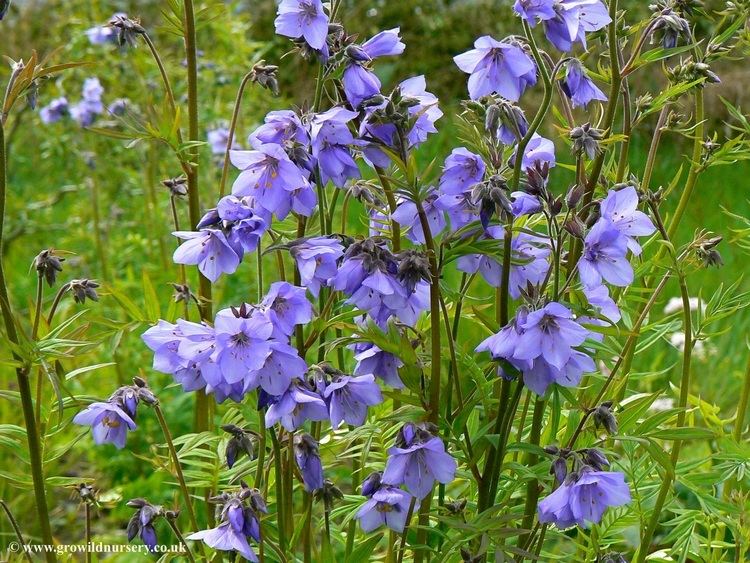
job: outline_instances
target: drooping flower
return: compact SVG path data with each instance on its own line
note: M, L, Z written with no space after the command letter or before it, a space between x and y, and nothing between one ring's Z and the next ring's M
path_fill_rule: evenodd
M551 523L561 530L569 528L575 525L586 526L591 523L599 523L607 507L621 506L630 502L631 496L623 474L618 472L593 471L585 467L579 474L573 473L569 474L564 483L538 504L539 521L543 523Z
M635 186L627 186L622 189L609 191L606 198L601 202L600 209L601 216L610 221L612 226L622 234L626 236L629 250L636 255L640 254L641 248L635 238L639 236L648 236L654 233L656 229L650 218L644 213L638 210L639 198Z
M304 147L308 147L310 140L309 133L301 121L298 115L292 110L270 111L264 118L264 124L258 127L249 137L250 144L255 148L263 144L275 144L283 146L287 146L296 143Z
M368 533L384 525L398 533L402 533L405 527L410 505L413 497L405 491L392 485L383 484L369 495L364 495L370 497L360 508L356 515L364 532Z
M73 418L75 424L91 426L95 444L113 443L119 450L125 446L127 432L135 430L136 424L120 405L110 402L96 402L91 404Z
M564 387L577 387L584 373L590 373L595 371L596 367L593 359L583 352L573 350L569 358L560 369L550 364L541 356L533 360L530 368L523 371L523 384L540 396L544 395L549 385L556 383Z
M295 39L303 38L312 49L319 50L323 49L327 40L329 19L325 12L321 0L283 0L279 5L275 22L275 29L277 34Z
M201 273L213 283L222 275L234 273L239 265L240 259L221 230L213 229L205 229L197 232L187 231L176 231L171 234L186 241L176 249L173 255L173 261L178 264L197 265Z
M69 113L69 106L67 98L63 97L60 97L53 100L46 106L41 108L39 112L42 123L49 124L59 121Z
M335 107L325 112L318 114L313 117L311 129L312 153L317 160L320 169L322 182L327 183L330 179L337 187L343 187L349 178L360 178L360 172L352 155L350 147L355 144L355 140L347 124L359 114L342 107Z
M366 342L359 342L353 345L354 358L357 363L353 371L354 375L366 375L371 374L382 379L384 383L394 388L401 389L404 385L399 376L398 370L404 363L396 356L390 353L383 351L374 344Z
M372 375L351 376L343 374L334 378L325 388L324 397L329 403L329 408L331 424L334 429L339 427L343 422L355 426L361 426L366 420L368 407L380 404L383 400L382 394Z
M213 155L224 155L226 151L229 140L229 129L225 127L221 127L207 131L207 140ZM231 149L239 149L239 146L235 139L233 139Z
M572 58L567 61L565 79L562 81L561 86L566 95L571 99L573 107L583 106L585 109L591 100L607 101L607 97L595 84L588 75L585 68L581 62L576 58Z
M514 353L519 344L520 338L524 331L523 327L529 313L524 305L517 309L515 317L504 327L497 333L492 335L481 342L475 349L476 352L489 352L494 360L505 360L519 370L524 370L530 368L531 362L527 360L519 360L514 357Z
M313 317L312 303L307 299L304 287L297 287L287 282L274 282L269 288L261 304L267 311L274 327L282 332L286 337L293 334L296 326L307 324Z
M447 213L450 223L450 227L452 231L456 231L460 229L474 221L478 220L480 212L480 206L474 201L471 190L465 193L457 195L442 194L435 200L434 207Z
M372 98L380 93L381 83L376 74L361 64L352 61L345 69L342 77L342 81L347 100L353 109L358 109L363 102Z
M453 150L451 154L445 160L443 173L440 180L439 189L443 194L459 195L471 190L473 186L482 181L486 167L480 155L470 152L465 148L461 147Z
M196 532L186 537L191 540L201 540L211 548L222 551L236 551L247 560L257 562L258 558L248 542L248 537L260 542L260 526L258 513L266 513L267 509L264 501L258 490L246 488L243 483L242 489L237 493L230 494L225 492L220 495L211 498L210 502L221 503L220 522L217 527Z
M281 146L273 144L263 144L250 151L231 150L230 155L232 164L242 171L236 179L232 188L232 194L239 197L246 196L252 196L255 203L270 213L274 213L281 221L287 215L292 205L293 192L299 189L309 187L308 173L302 170L293 163Z
M271 398L271 403L265 415L265 424L268 429L278 421L287 430L291 432L302 425L306 420L319 421L328 419L329 415L327 407L324 401L317 392L313 391L304 381L293 379L285 392L279 396Z
M402 54L405 49L405 45L402 41L400 35L400 29L399 27L382 31L377 34L362 44L361 49L372 59L374 59L386 56L394 56Z
M408 490L418 499L422 499L432 491L435 481L445 484L450 483L455 477L457 464L451 455L446 452L442 440L429 429L423 426L407 423L400 431L396 446L391 447L388 451L388 458L382 479L384 483L395 485L405 484Z
M319 489L323 488L324 483L323 470L317 443L310 434L297 434L294 439L294 450L296 462L302 476L305 489L309 492L313 492Z
M555 17L556 13L553 7L555 0L516 0L513 8L516 13L532 27L534 27L538 21L543 21L551 19Z
M475 100L492 93L496 93L512 101L518 101L527 86L530 73L535 73L535 66L533 61L520 47L508 43L500 42L489 36L483 36L476 40L474 49L453 58L456 64L463 72L470 74L468 86L471 99Z
M418 212L416 203L406 199L402 199L395 211L391 214L391 219L397 222L406 232L406 238L416 244L425 244L425 234L421 220ZM433 188L424 198L421 204L426 217L431 236L434 237L444 230L447 225L444 211L435 205L439 195Z
M601 285L603 279L613 285L623 287L633 283L634 273L632 267L627 259L628 238L615 228L610 220L601 217L588 233L584 241L584 249L578 265L581 282L586 288L593 288Z
M556 302L552 302L541 308L529 313L525 321L521 326L523 332L519 338L513 354L514 358L522 360L533 360L541 356L551 365L558 369L562 369L568 361L573 353L573 347L582 344L590 333L574 320L573 313L566 307Z
M515 218L525 215L531 215L540 212L542 209L542 205L538 197L521 191L511 193L512 201L512 212Z
M128 543L139 536L150 552L154 552L158 543L156 533L153 524L158 517L163 515L163 508L153 505L144 499L137 498L129 501L127 505L138 509L129 521L127 528L127 533Z
M301 284L307 288L313 296L318 297L321 286L327 286L330 280L337 274L337 262L344 252L344 248L339 239L332 237L313 237L294 243L290 248L291 255L295 259L300 276Z
M586 33L596 31L609 24L611 20L606 6L599 0L561 0L552 4L555 12L555 17L544 20L545 33L548 40L559 50L565 52L570 51L575 42L580 42L586 49Z
M603 284L592 288L584 286L583 290L590 305L599 311L599 313L614 323L618 323L621 318L621 314L617 305L610 296L607 287Z
M554 143L549 139L543 137L535 133L530 140L525 149L522 161L522 168L527 171L532 168L537 164L546 164L550 167L554 167L556 164L555 150ZM515 161L517 156L515 152L511 158L511 164L515 167Z

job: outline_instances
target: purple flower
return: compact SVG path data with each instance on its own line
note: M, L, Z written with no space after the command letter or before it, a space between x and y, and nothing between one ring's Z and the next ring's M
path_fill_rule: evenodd
M207 131L207 140L211 149L211 153L215 155L224 155L226 151L229 140L229 136L230 132L228 128L222 127ZM233 138L231 149L238 149L240 148L235 139Z
M157 544L157 537L153 524L157 517L163 514L161 507L155 506L143 499L133 499L126 504L129 506L139 508L131 518L127 527L127 534L128 542L131 542L136 536L140 537L143 542L148 548L150 552L154 552Z
M383 482L393 485L405 484L410 493L419 499L426 497L431 492L435 481L445 484L450 483L455 477L457 464L451 455L446 452L442 440L429 431L409 423L402 428L396 445L388 450L389 457L382 478Z
M540 212L542 209L542 205L538 197L521 191L511 193L512 201L512 212L515 218L525 215L531 215Z
M125 446L127 432L135 430L136 425L132 418L119 406L113 402L96 402L91 404L73 418L75 424L91 426L95 444L113 443L119 450Z
M541 356L533 360L531 367L523 370L523 381L525 385L539 396L543 396L548 386L555 382L564 387L575 387L579 384L583 374L594 372L596 368L594 361L586 354L577 350L573 350L567 362L560 368L551 365Z
M455 64L464 72L470 74L468 86L471 99L475 100L492 93L496 93L512 101L518 101L523 92L528 85L531 73L535 73L535 66L532 60L520 47L508 43L500 42L489 36L482 36L474 42L475 49L454 57ZM535 75L531 85L536 81Z
M526 289L528 283L539 285L543 282L549 269L549 264L547 260L551 250L548 242L545 238L525 233L519 233L512 241L511 245L512 257L509 293L514 298L520 297L521 291ZM494 287L500 287L502 280L502 266L496 258L483 254L461 256L457 262L457 268L461 271L472 274L479 272L488 284ZM486 228L483 234L483 238L502 240L504 236L504 229L501 225Z
M303 125L299 117L294 111L288 110L270 111L266 116L264 120L264 124L258 127L249 137L250 144L255 148L263 144L275 144L283 146L287 146L296 143L305 147L309 145L310 139L308 131Z
M451 154L446 159L444 165L444 170L440 180L439 187L440 191L444 194L457 195L464 194L483 179L486 167L480 155L470 152L465 148L461 147L453 150Z
M458 195L452 195L444 194L439 196L433 205L438 209L446 212L450 221L451 230L456 231L478 219L480 209L478 205L474 202L471 191Z
M221 523L215 528L196 532L186 537L191 540L201 540L211 548L222 551L236 551L249 561L259 561L246 539L251 536L255 541L260 541L260 527L257 512L266 512L265 502L257 491L248 489L243 486L240 492L236 494L223 493L212 500L221 499L225 501L221 509ZM244 500L250 497L250 506L244 506Z
M292 335L296 326L306 324L312 320L313 316L312 305L306 297L305 288L294 286L287 282L275 282L270 287L261 304L269 312L269 317L275 328L279 330L286 336Z
M324 11L322 2L318 0L282 0L278 8L275 29L277 34L296 39L303 38L312 49L319 50L325 46L328 33L328 26L329 20Z
M580 472L580 475L570 474L562 485L538 504L539 521L543 523L551 523L561 530L577 525L585 526L589 523L599 523L605 510L611 506L621 506L629 503L631 499L630 491L622 473L614 472L593 471L586 468Z
M325 112L313 116L311 131L312 143L312 154L317 159L321 174L321 179L324 184L331 180L337 187L343 187L349 178L360 178L360 172L353 158L349 147L355 144L355 140L347 124L359 114L342 107L335 107Z
M566 307L556 302L551 302L544 307L529 313L524 323L520 326L523 331L520 335L516 346L514 350L513 357L520 360L532 360L541 357L552 366L558 369L562 369L568 361L573 353L572 347L582 344L588 336L588 331L579 325L573 318L573 313Z
M46 106L40 109L40 117L43 123L48 124L54 123L60 120L69 113L69 105L66 97L60 97L53 100Z
M405 387L399 376L398 370L404 363L396 356L390 353L383 351L374 344L366 342L359 342L353 345L354 358L357 363L354 369L354 375L364 375L371 374L382 379L384 383L394 388L401 389Z
M518 308L516 315L510 322L497 333L492 335L484 340L476 347L475 352L481 352L486 351L490 353L494 361L502 360L506 361L519 371L529 370L533 365L532 361L516 359L513 355L518 344L520 337L524 331L522 327L526 320L528 312L525 306ZM498 366L498 374L507 377L504 367Z
M641 247L634 238L638 236L649 236L656 230L650 218L644 213L637 209L639 200L635 187L628 186L619 190L610 190L600 206L600 213L603 218L609 220L614 228L627 237L628 249L636 255L640 255Z
M402 199L395 211L391 214L391 219L397 222L405 230L409 230L406 234L407 239L416 244L425 244L425 235L422 224L417 209L417 205L412 201ZM421 203L426 216L431 236L434 237L444 230L447 224L443 210L436 206L436 202L439 194L432 188Z
M522 166L524 170L528 170L534 167L538 163L542 164L546 163L551 167L555 167L556 162L554 142L535 133L525 148L524 155L522 161ZM517 147L511 159L511 165L515 165Z
M238 221L253 216L253 209L245 202L247 201L232 195L223 197L218 203L216 210L218 216L221 220L231 222ZM202 226L204 221L200 221Z
M279 421L283 427L290 432L301 426L306 420L319 421L328 419L329 415L327 407L320 395L308 387L304 381L293 379L288 388L281 396L274 397L265 415L265 424L267 429Z
M564 92L571 99L573 107L583 106L585 109L591 100L607 101L607 97L594 83L589 77L583 64L577 59L571 58L568 62L566 68L566 75L561 85Z
M353 109L357 109L365 101L380 93L381 83L377 76L372 71L360 64L355 62L350 62L345 69L343 73L343 85L347 100Z
M178 231L171 233L175 236L186 241L173 253L173 261L178 264L197 265L200 272L213 283L223 274L230 274L235 272L241 259L233 249L223 232L215 229L205 229L197 232L187 231Z
M555 18L557 14L553 8L556 0L516 0L513 7L514 11L532 27L536 25L537 21L543 21Z
M302 476L306 491L312 492L323 488L324 482L322 465L318 449L318 443L307 433L295 436L294 443L295 460Z
M114 43L116 39L116 34L113 28L105 25L106 26L94 26L84 31L91 45L100 45L108 43Z
M612 285L624 287L632 283L634 276L633 270L627 259L628 238L617 229L610 220L601 217L587 235L584 241L584 250L578 265L581 282L586 288L593 288L599 286L603 279Z
M318 297L321 286L327 286L329 282L337 273L337 262L344 252L344 248L339 239L332 237L313 237L293 244L290 249L290 253L295 260L299 271L301 284L307 288L313 296Z
M323 396L329 403L329 409L332 428L338 428L343 422L355 426L361 426L366 420L368 406L373 406L381 403L383 399L380 389L374 379L373 375L350 376L343 375L337 377L327 385Z
M233 165L242 171L234 182L232 190L233 195L240 197L245 196L252 196L255 203L270 213L275 213L280 220L286 217L292 205L293 192L299 189L309 187L307 175L291 161L282 147L274 144L263 144L251 151L230 151L231 160Z
M273 325L265 315L249 312L244 306L239 309L225 309L216 314L215 323L216 351L213 358L221 372L224 381L229 384L244 382L248 389L256 380L256 372L262 368L271 351L270 338L274 329ZM279 394L289 383L289 378L276 384L270 381L264 388L270 393Z
M394 56L402 54L405 49L405 45L401 40L399 27L380 32L364 43L361 47L364 52L372 59L387 56Z
M586 49L586 32L598 31L611 22L606 5L598 0L561 0L552 4L556 16L545 20L544 26L547 39L559 50L565 52L572 50L573 43L580 42Z
M599 311L599 313L614 323L618 323L621 318L621 314L616 304L612 299L606 286L602 284L593 288L583 287L583 291L590 305Z
M426 141L429 135L436 132L435 122L442 117L443 113L438 106L438 98L431 93L426 91L426 81L424 76L418 76L402 81L397 89L401 96L416 100L416 104L408 107L408 113L413 122L412 128L405 132L407 149L412 149ZM363 151L368 161L377 166L386 167L390 164L390 159L379 146L384 145L394 150L398 149L401 144L396 125L384 119L384 110L389 102L385 101L381 106L370 108L367 116L363 121L360 127L360 138L374 140L366 145Z
M258 563L259 559L249 544L246 535L242 532L238 532L229 521L225 521L215 528L199 531L186 536L186 539L193 540L201 540L211 548L222 551L236 551L247 560Z
M413 496L397 487L385 484L380 486L362 506L358 511L356 515L364 532L368 533L384 525L398 533L402 533L405 527L407 517Z

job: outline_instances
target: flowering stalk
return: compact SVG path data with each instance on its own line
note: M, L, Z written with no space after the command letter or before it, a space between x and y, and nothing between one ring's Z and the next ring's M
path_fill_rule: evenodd
M192 504L192 500L184 478L179 458L173 442L171 433L162 412L159 404L155 403L153 406L155 414L163 432L175 469L176 476L182 493L190 521L191 526L196 530L199 529Z
M16 368L16 374L26 429L32 478L36 504L36 508L43 542L52 546L53 542L50 526L41 453L41 444L35 417L32 395L29 379L28 367L23 365ZM4 123L0 122L0 306L8 340L14 345L18 346L20 341L9 299L7 282L5 276L3 264L3 239L7 185L7 173L6 150L4 131ZM46 553L45 557L48 562L56 561L55 553ZM14 359L22 365L23 359L14 352Z
M87 547L86 550L86 563L91 563L91 552L87 549L91 542L91 516L90 505L87 501L84 505L85 531L85 543Z
M179 529L174 518L167 517L166 519L170 527L177 538L181 546L183 546L185 551L184 552L186 556L191 563L195 563L195 559L183 535Z
M197 54L194 9L192 0L184 0L184 19L185 43L188 89L188 142L195 142L199 141L198 107ZM199 156L195 146L191 146L186 152L190 161L186 171L188 187L188 197L190 224L192 229L199 223L201 215L197 162ZM212 308L211 299L212 290L210 282L203 274L199 272L199 308L201 319L210 321ZM210 427L208 398L203 390L198 390L196 394L196 431L206 430Z
M222 172L219 189L219 198L224 197L230 159L230 150L233 145L234 137L243 95L247 84L251 79L253 75L253 70L244 75L240 83L235 102L229 130L227 138L227 142L222 167ZM260 257L260 248L257 253Z

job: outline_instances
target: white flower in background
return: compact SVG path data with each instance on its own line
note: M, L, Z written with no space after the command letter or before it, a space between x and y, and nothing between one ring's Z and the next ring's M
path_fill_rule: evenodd
M704 360L709 356L716 354L717 350L716 347L709 344L702 340L696 340L693 345L693 358L700 360ZM685 334L682 332L675 332L670 337L670 343L681 352L684 351L685 343Z
M674 408L674 404L675 402L673 398L664 397L659 399L655 400L649 408L649 410L659 412L668 410Z
M683 310L683 306L682 299L679 297L672 297L668 302L664 308L664 314L671 314L676 313ZM705 303L703 303L696 297L690 297L689 300L690 311L696 311L700 305L702 311L705 311Z

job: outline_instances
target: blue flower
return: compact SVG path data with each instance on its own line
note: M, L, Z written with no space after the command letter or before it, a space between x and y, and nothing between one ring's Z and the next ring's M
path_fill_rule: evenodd
M354 375L366 375L371 374L382 379L384 383L394 388L401 389L405 387L399 376L398 370L404 363L396 356L382 350L372 343L364 342L359 342L353 345L354 354L354 358L357 363L353 371Z
M310 47L316 51L325 48L328 31L329 20L324 11L321 0L283 0L279 5L275 22L275 28L277 34L296 39L303 38Z
M290 248L291 255L295 259L300 276L301 284L307 288L313 296L317 297L321 287L327 286L330 280L336 275L338 259L344 254L344 248L339 239L332 237L312 237L292 244Z
M461 147L453 150L451 154L445 160L443 172L439 185L439 190L444 194L458 195L463 194L470 190L483 179L486 167L480 155L471 152L465 148Z
M468 86L471 99L475 100L487 95L496 93L511 101L518 101L527 86L536 83L536 67L531 58L518 46L508 43L500 42L489 36L483 36L476 40L474 49L453 58L456 64L464 72L470 74Z
M313 492L323 488L324 483L323 470L317 443L310 435L305 433L296 435L294 439L294 450L296 463L301 473L306 492Z
M634 186L627 186L619 190L609 190L607 196L600 204L600 213L603 218L609 220L612 226L627 237L628 249L636 255L641 254L641 248L635 238L639 236L648 236L654 233L656 229L650 218L644 213L638 210L639 198Z
M603 280L614 285L623 287L632 283L634 278L634 272L627 258L628 238L617 229L610 220L601 217L587 235L584 241L584 250L578 265L581 282L586 288L593 288L599 286Z
M337 187L343 187L349 178L360 178L360 172L352 155L350 146L355 145L355 140L347 124L359 114L342 107L335 107L325 112L315 115L312 120L311 136L312 140L312 154L317 160L321 175L321 179L324 184L331 180Z
M413 497L408 493L395 486L382 484L376 491L372 492L369 498L356 513L363 531L368 533L384 525L398 533L403 533L410 505Z
M567 96L571 99L573 107L583 106L585 108L591 100L607 101L607 97L594 83L589 77L583 64L578 59L570 58L566 66L566 75L561 84L563 90Z
M265 424L268 429L278 421L287 430L291 432L301 426L306 420L319 421L328 419L329 415L326 404L319 394L308 387L304 381L293 379L288 388L284 393L272 399L265 416Z
M134 421L122 407L114 402L96 402L91 404L73 418L75 424L91 426L95 444L113 443L119 450L125 446L128 431L136 430L136 425Z
M328 401L332 428L337 428L344 422L353 426L361 426L366 421L368 407L382 403L383 397L373 375L350 376L342 374L336 377L325 387L324 398Z

